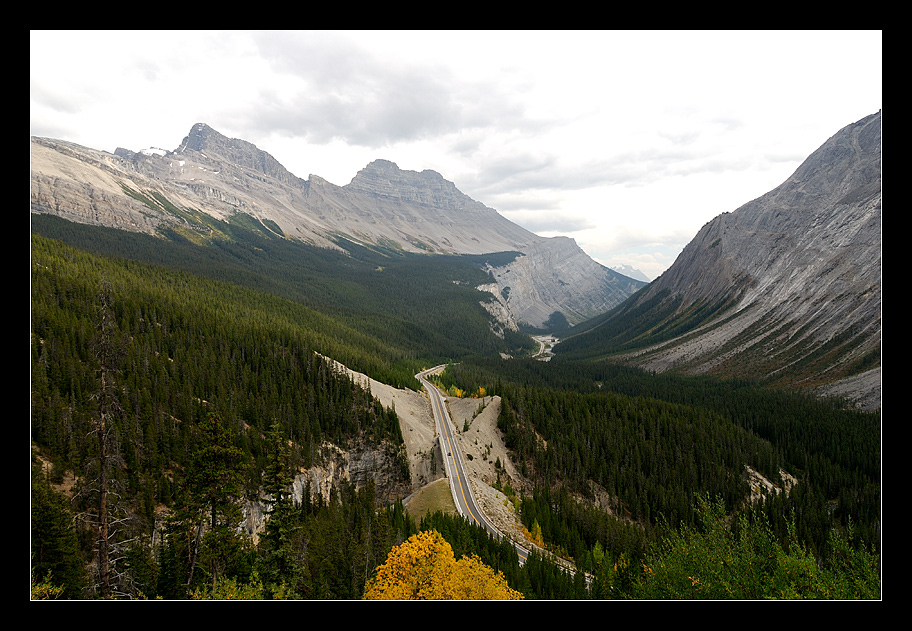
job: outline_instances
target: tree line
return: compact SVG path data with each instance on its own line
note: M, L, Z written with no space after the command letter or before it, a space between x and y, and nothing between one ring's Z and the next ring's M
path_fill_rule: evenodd
M251 289L260 301L271 295L294 305L296 318L308 312L311 330L325 329L338 340L349 340L347 355L358 355L359 364L349 366L388 384L419 388L413 377L424 362L443 363L470 354L493 354L534 348L532 341L525 335L507 331L503 340L492 332L488 314L479 302L492 300L491 296L474 288L490 280L481 267L493 257L423 255L382 248L370 249L342 240L345 250L335 251L275 237L266 237L238 226L218 222L225 236L206 245L71 223L55 217L39 215L32 218L33 232L96 255L147 264L163 269L187 273L199 281L206 279Z

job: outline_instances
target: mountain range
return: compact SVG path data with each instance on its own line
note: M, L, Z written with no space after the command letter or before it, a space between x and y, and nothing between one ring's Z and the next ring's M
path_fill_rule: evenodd
M881 395L882 221L881 161L882 115L878 112L840 130L802 163L795 173L774 190L705 224L663 276L648 284L596 263L569 237L540 238L464 194L435 171L404 171L391 161L375 160L359 171L348 185L337 186L313 174L304 180L287 171L274 157L249 142L224 136L203 123L195 124L176 149L135 151L119 148L112 154L57 140L31 137L31 212L57 215L71 221L148 233L177 232L189 239L205 239L206 227L194 218L201 213L226 221L244 218L273 235L340 251L344 242L378 250L443 254L510 253L485 263L490 283L479 286L494 298L485 305L501 327L576 328L557 348L557 356L620 359L651 370L736 376L845 396L867 409L879 407Z
M749 377L848 397L867 410L881 406L882 220L882 112L877 112L841 129L810 155L786 181L766 194L706 223L666 272L624 304L589 325L587 332L558 346L558 353L590 357L614 355L653 371L677 370L690 373Z
M662 276L647 284L598 265L569 238L541 239L464 195L437 173L404 171L389 161L372 161L346 187L294 176L266 152L197 124L176 149L97 151L59 140L31 138L31 304L32 590L72 598L220 598L244 592L253 598L361 599L388 553L418 531L437 530L532 598L765 598L871 599L880 595L882 230L881 112L842 128L775 190L707 223ZM548 553L522 564L516 549L455 514L456 477L446 480L442 463L452 456L468 473L467 488L499 530ZM442 440L430 401L418 392L418 372L433 372L457 432L453 444ZM782 388L846 396L856 407L794 395ZM558 333L559 342L529 335L530 328Z
M595 262L569 237L543 238L515 224L493 210L465 195L436 171L404 171L388 160L375 160L360 171L347 186L337 186L314 174L303 180L288 171L270 154L243 140L228 138L199 122L174 151L118 149L112 154L57 140L31 138L31 212L55 214L72 221L151 233L167 228L192 233L200 229L183 209L193 209L225 221L244 214L274 233L317 246L339 249L340 239L367 247L442 254L479 254L509 251L519 253L512 261L489 269L492 281L487 287L504 308L496 310L513 330L522 324L541 327L557 312L571 325L614 308L646 283L627 277Z

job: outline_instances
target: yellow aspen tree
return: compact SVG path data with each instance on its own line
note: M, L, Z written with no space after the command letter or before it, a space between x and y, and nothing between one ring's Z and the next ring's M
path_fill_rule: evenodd
M454 595L454 599L467 600L519 600L524 599L522 593L510 588L501 571L495 573L493 569L486 565L476 556L465 556L456 563L455 579L450 584L457 586Z
M533 523L533 528L531 534L531 541L540 547L544 548L545 546L543 538L543 534L541 528L537 520Z
M521 599L523 594L509 588L502 574L483 564L478 557L464 557L458 563L455 559L451 547L437 531L422 531L392 550L385 563L378 568L375 576L369 580L364 595L364 599L403 600Z
M455 562L451 546L435 531L424 531L412 536L405 542L391 551L385 563L378 568L377 574L367 583L364 599L384 599L401 600L434 599L436 594L442 590L441 584L451 572Z

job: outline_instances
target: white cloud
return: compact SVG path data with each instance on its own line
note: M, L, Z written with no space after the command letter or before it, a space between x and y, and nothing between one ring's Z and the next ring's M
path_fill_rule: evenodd
M878 110L882 100L881 32L782 31L696 32L527 31L335 32L98 32L34 31L30 39L30 134L61 138L100 149L176 147L195 122L204 122L226 135L251 141L303 178L313 173L342 186L372 159L385 158L411 170L435 169L468 195L543 235L566 229L594 258L637 266L652 277L659 274L705 222L760 195L782 182L809 154L842 127Z

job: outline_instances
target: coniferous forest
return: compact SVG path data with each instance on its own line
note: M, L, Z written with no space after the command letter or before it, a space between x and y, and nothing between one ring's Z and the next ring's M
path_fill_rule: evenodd
M391 550L421 530L437 530L459 556L476 555L527 599L682 598L880 598L880 417L792 393L758 388L747 382L651 374L601 362L522 359L535 346L522 334L494 335L476 287L487 280L480 265L495 258L418 256L343 243L346 251L318 250L229 223L217 226L227 238L201 245L175 235L163 239L68 223L51 217L31 217L31 587L33 598L249 598L358 599ZM520 496L505 488L527 529L546 549L569 560L577 571L567 572L539 554L520 564L515 550L461 519L435 512L416 523L397 501L389 501L372 485L335 487L328 502L306 491L297 503L288 492L294 471L326 461L328 445L349 446L365 441L384 448L394 476L407 483L409 475L397 413L335 371L326 356L393 386L418 389L414 373L437 363L451 363L440 380L471 392L481 386L502 399L498 423L515 462L535 489ZM237 526L243 500L265 499L268 521L256 542ZM787 476L799 481L789 490L749 504L746 465L785 489ZM596 488L612 499L608 507L595 505Z

